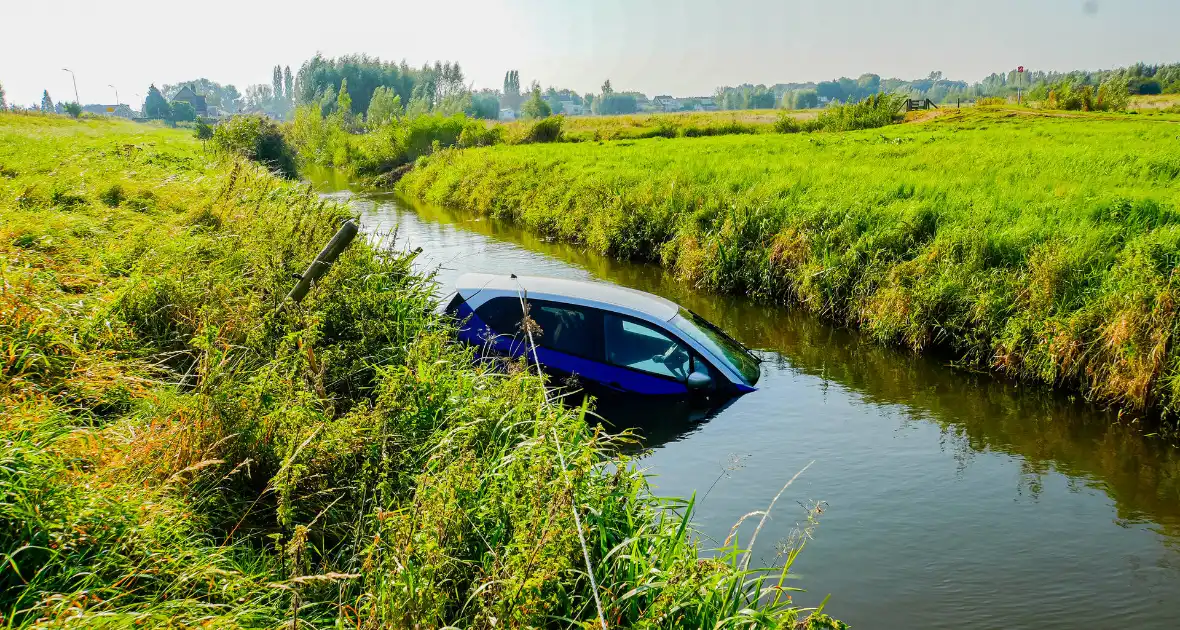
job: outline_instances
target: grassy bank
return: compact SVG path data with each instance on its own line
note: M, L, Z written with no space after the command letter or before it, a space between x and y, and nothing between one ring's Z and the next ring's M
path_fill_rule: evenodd
M207 154L184 132L111 121L0 115L0 457L0 622L8 626L396 627L590 625L597 621L596 591L611 626L681 627L791 624L804 616L776 586L780 572L761 582L741 568L738 544L703 560L687 526L692 504L653 499L640 472L612 463L613 438L589 430L578 414L546 402L541 382L523 369L487 370L451 342L448 324L429 314L431 283L413 271L407 256L356 242L302 304L276 312L284 293L349 211L252 165ZM574 513L580 514L587 552L579 540ZM816 615L807 624L818 627L835 623ZM588 555L597 587L592 588L583 553Z
M765 133L793 133L817 131L839 131L877 127L900 121L901 97L880 95L855 104L834 106L815 112L776 110L754 110L746 112L724 112L565 117L560 115L502 123L469 118L463 114L402 116L370 124L357 117L334 114L324 117L318 107L300 107L291 123L284 126L284 133L303 164L345 170L358 179L377 178L374 184L380 188L396 181L416 160L444 149L545 143L582 142L655 138L688 138ZM231 140L231 134L222 133L227 125L218 125L217 140Z
M1180 413L1180 350L1171 342L1177 325L1175 269L1180 259L1180 124L1125 114L1073 114L1068 118L1028 110L984 109L941 113L927 122L857 132L644 140L631 142L497 147L440 153L425 162L400 183L402 192L430 201L512 220L539 231L621 257L655 260L696 286L800 306L838 322L862 328L882 342L904 344L916 350L943 349L965 365L1059 386L1138 412Z

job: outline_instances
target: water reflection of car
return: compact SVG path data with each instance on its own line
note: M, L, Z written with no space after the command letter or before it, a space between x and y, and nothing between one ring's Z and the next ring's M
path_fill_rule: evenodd
M480 274L465 274L457 280L454 296L444 301L444 310L461 322L459 336L467 343L498 355L534 359L528 333L532 333L536 362L557 379L574 378L595 393L619 393L666 398L686 398L715 403L753 390L760 374L758 357L706 320L664 298L608 284L554 278Z

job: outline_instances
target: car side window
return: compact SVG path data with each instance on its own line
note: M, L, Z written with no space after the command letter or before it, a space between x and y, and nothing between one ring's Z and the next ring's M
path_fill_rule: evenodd
M601 361L601 313L595 309L575 305L536 300L528 300L530 317L537 325L533 330L535 341L539 346L568 354Z
M522 308L519 298L513 297L498 297L490 300L475 309L475 313L495 334L513 336L522 331L519 325L522 319Z
M683 382L691 369L690 351L685 346L649 324L607 313L604 317L604 337L607 363L669 378Z

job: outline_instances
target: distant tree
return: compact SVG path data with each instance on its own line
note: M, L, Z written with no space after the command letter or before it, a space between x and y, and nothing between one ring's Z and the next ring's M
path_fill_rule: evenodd
M1128 82L1128 88L1131 93L1142 95L1153 95L1163 93L1163 87L1158 80L1152 79L1135 78Z
M584 107L587 112L591 112L594 104L595 98L593 94L587 93L583 98Z
M549 105L542 97L541 90L537 87L532 90L532 95L529 100L524 103L521 108L521 117L528 119L542 119L552 115L552 110Z
M284 95L286 100L293 103L295 99L294 88L294 79L289 65L284 68L283 78L284 86Z
M366 116L366 123L371 127L375 127L386 122L393 120L402 114L402 108L400 98L392 89L379 85L374 91L369 102L369 106Z
M83 111L82 107L79 103L75 102L71 102L64 104L63 108L67 114L76 119L80 117Z
M462 70L458 62L446 62L441 64L436 62L434 72L436 77L435 86L435 103L441 103L451 97L468 93Z
M603 97L609 96L614 92L609 79L606 79L603 84L601 88L601 92Z
M40 107L40 108L43 113L53 113L55 110L54 104L46 89L45 91L44 89Z
M783 103L784 107L791 109L809 109L819 107L819 96L815 89L802 89L785 93Z
M272 82L272 90L273 98L277 100L284 100L284 87L282 70L280 66L276 65L273 69Z
M465 112L469 117L493 120L498 118L500 106L500 102L494 94L485 92L472 95L470 109Z
M302 65L296 74L294 85L297 104L316 103L322 105L330 85L335 99L342 79L347 79L354 112L367 112L370 98L375 88L381 85L390 88L399 96L403 104L410 105L417 99L423 99L429 112L438 105L440 94L445 96L452 92L457 94L467 90L457 87L455 79L463 73L456 64L437 63L411 69L405 62L398 64L363 55L352 55L331 59L316 55ZM452 105L462 102L460 98L451 100Z
M411 100L406 109L406 117L410 119L414 119L427 114L431 113L431 104L426 97L419 96Z
M874 74L862 74L857 81L857 98L863 98L877 93L881 91L881 76ZM941 78L941 72L938 77Z
M322 95L319 104L321 111L321 115L325 116L325 117L336 111L337 103L337 93L334 86L329 85Z
M817 84L816 89L818 97L838 100L843 100L844 96L843 92L838 81L824 81Z
M614 93L607 95L605 94L594 101L596 107L597 113L605 115L611 115L635 113L637 110L637 102L635 94L619 93Z
M346 117L352 113L352 100L347 88L347 78L343 78L341 84L339 91L337 95L337 111L341 113Z
M149 88L143 108L143 113L145 117L155 119L161 119L170 118L171 114L171 108L167 100L156 86L153 83Z
M171 120L174 122L190 122L196 120L196 112L194 107L189 103L185 101L175 101L171 107Z
M5 94L2 83L0 83L0 110L4 110L7 106L5 98Z
M521 96L519 74L518 70L508 70L505 75L502 92L503 97L502 103L504 107L515 110L519 108L521 103Z
M246 109L251 112L267 112L272 110L272 102L274 98L273 90L272 86L264 84L257 84L246 87L245 101Z
M228 83L223 89L221 97L222 107L234 112L238 111L240 104L241 94L234 85Z

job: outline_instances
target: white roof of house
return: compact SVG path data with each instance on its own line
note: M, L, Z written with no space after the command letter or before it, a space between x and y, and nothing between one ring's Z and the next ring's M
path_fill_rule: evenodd
M478 291L489 290L517 295L521 288L531 297L540 299L553 298L559 299L568 298L581 303L592 302L608 304L635 311L665 321L676 315L680 309L677 304L666 299L640 291L603 283L546 277L498 275L478 273L468 273L459 277L456 282L456 288L466 299Z

